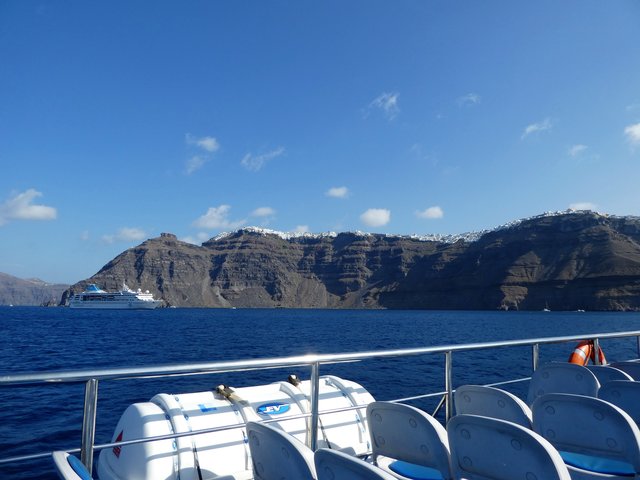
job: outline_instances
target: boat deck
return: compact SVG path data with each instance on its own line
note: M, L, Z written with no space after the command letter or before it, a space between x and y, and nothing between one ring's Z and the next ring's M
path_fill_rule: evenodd
M19 373L0 377L0 388L23 386L43 387L65 383L85 384L82 441L80 446L70 446L65 451L80 455L81 461L92 472L95 453L104 449L115 448L157 440L199 435L243 427L237 425L200 430L196 432L181 433L100 444L95 443L95 433L98 399L98 387L100 383L126 379L157 378L169 378L192 375L209 375L233 372L254 372L260 370L289 368L308 369L311 389L310 396L311 413L299 415L308 419L308 446L314 451L318 445L319 429L319 389L320 375L329 369L329 365L348 362L355 363L372 359L388 359L400 357L421 357L430 363L440 363L444 357L442 372L442 388L427 392L418 391L413 396L391 399L390 402L410 402L428 398L436 400L437 406L433 413L435 417L441 410L444 416L443 421L448 421L453 416L453 395L455 388L453 377L456 355L473 351L492 351L505 348L526 347L530 348L530 359L531 371L535 371L539 365L541 347L555 344L569 344L568 353L575 344L584 340L592 340L597 348L600 342L612 339L627 339L634 344L635 350L640 352L640 331L597 333L587 335L539 338L492 342L446 345L432 347L324 354L201 363L70 371ZM49 457L53 452L39 452L28 455L0 459L0 465ZM525 382L531 377L522 377L489 384L496 387ZM358 381L357 368L353 368L354 381Z

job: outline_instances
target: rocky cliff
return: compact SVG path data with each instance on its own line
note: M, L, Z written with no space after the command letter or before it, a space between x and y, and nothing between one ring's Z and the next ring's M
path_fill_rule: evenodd
M179 241L173 234L162 234L120 254L91 278L74 285L63 295L62 304L72 292L79 292L89 283L95 283L108 290L117 290L125 281L130 287L148 289L167 305L221 307L398 308L434 309L507 309L540 310L546 306L553 310L640 310L640 219L635 217L615 217L588 212L566 212L561 214L545 214L473 236L423 238L353 233L318 235L286 236L253 229L246 229L212 239L199 246Z
M69 285L59 284L51 284L38 279L21 279L4 273L0 273L0 305L31 306L52 305L56 305L64 291L69 288Z

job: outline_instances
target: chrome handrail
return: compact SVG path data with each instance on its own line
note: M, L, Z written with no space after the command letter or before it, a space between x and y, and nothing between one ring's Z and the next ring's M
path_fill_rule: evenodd
M633 337L638 337L638 349L640 353L640 330L625 332L601 333L513 340L414 348L328 354L312 354L284 357L186 364L122 368L93 369L30 373L0 376L0 387L23 385L35 385L47 383L84 383L91 379L102 380L114 380L138 378L154 378L168 376L180 376L273 368L280 368L294 366L310 366L315 363L322 364L380 358L413 356L452 352L450 353L506 347L529 346L580 341L587 339L603 339Z
M92 469L97 410L98 382L106 380L119 380L137 378L151 378L257 370L298 366L306 366L310 368L311 389L311 415L310 447L315 449L317 440L320 365L373 359L438 354L445 354L444 391L439 394L445 396L446 420L452 416L452 397L454 389L452 383L453 353L507 347L532 346L532 366L535 371L538 366L540 345L574 342L589 339L597 343L603 339L636 337L636 347L640 358L640 331L629 331L537 338L505 341L483 342L429 347L329 354L314 354L258 359L139 367L78 370L47 372L37 372L0 376L0 387L31 386L47 384L76 383L85 383L85 395L81 457L88 470ZM41 458L47 454L36 454L0 460L0 464L21 460ZM116 444L106 444L99 447L104 448ZM173 433L174 438L182 435ZM192 435L197 432L188 432ZM420 397L408 397L412 399Z

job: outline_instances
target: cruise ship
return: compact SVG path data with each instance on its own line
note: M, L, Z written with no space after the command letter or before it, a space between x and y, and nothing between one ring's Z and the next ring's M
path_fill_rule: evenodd
M123 283L122 289L117 292L108 292L101 289L95 284L91 284L81 293L73 295L69 302L69 308L75 308L108 309L155 309L161 304L160 300L155 300L152 295L147 289L144 293L141 289L133 291Z

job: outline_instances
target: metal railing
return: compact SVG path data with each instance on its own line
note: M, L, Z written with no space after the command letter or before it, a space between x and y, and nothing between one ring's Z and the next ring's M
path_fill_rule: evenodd
M318 435L320 365L375 359L443 354L445 359L444 376L444 391L393 400L399 402L443 395L440 405L444 404L446 421L453 415L453 353L509 347L531 346L531 370L537 370L539 359L539 349L541 345L569 343L585 340L593 341L596 352L602 339L635 337L637 351L640 358L640 331L603 333L515 340L375 351L309 355L246 360L125 368L28 373L0 376L0 387L31 386L70 383L85 383L85 392L82 431L82 444L80 448L67 450L73 453L80 452L82 462L91 473L94 451L118 446L214 432L244 426L238 425L134 440L94 445L97 413L98 387L100 381L140 378L153 378L261 370L297 366L310 368L311 390L311 413L300 417L310 417L309 447L316 450ZM50 452L0 459L0 464L36 459L48 456ZM521 382L526 379L512 380L493 385Z

